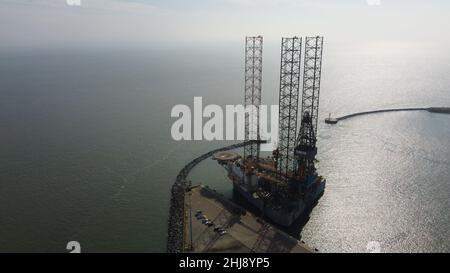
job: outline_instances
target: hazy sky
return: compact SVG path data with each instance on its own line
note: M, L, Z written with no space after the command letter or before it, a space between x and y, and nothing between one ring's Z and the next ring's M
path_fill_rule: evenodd
M81 6L70 6L65 2L74 0L0 0L0 27L1 47L99 46L144 46L148 45L163 46L176 42L181 44L214 43L241 40L244 35L263 34L266 40L278 40L283 35L325 35L327 39L343 41L350 39L369 41L418 41L449 42L448 31L450 24L450 1L445 0L270 0L81 0Z

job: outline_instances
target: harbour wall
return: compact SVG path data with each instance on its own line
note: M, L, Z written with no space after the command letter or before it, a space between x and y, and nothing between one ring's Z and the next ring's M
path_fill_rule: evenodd
M257 143L264 143L265 141L252 140L235 144L212 150L194 159L185 165L178 174L172 187L168 223L167 253L179 253L183 252L184 220L184 200L186 191L190 188L191 184L187 179L190 172L195 166L204 160L211 157L215 153L234 149L242 147L248 144Z
M372 114L389 112L410 111L427 111L433 113L435 113L450 114L450 107L429 107L427 108L405 108L389 109L385 109L369 111L359 112L335 118L327 118L326 117L325 122L329 124L335 124L339 122L340 121L358 116Z

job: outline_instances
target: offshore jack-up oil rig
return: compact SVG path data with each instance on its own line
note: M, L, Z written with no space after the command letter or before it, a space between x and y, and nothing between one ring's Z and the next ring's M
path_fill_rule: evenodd
M245 137L246 143L243 157L233 152L218 152L212 157L227 170L228 177L233 181L233 188L264 215L276 223L283 226L290 226L306 209L310 207L320 198L324 191L326 181L317 172L315 167L319 97L322 60L323 37L306 37L303 47L301 37L282 38L281 51L280 83L279 98L279 121L278 146L269 157L260 157L259 109L261 102L262 78L262 61L263 39L260 35L256 37L246 37L245 64L245 106L252 105L251 112L247 112L245 118ZM303 74L300 120L300 127L297 132L299 101L299 92L301 80ZM301 52L304 47L303 72L301 74Z

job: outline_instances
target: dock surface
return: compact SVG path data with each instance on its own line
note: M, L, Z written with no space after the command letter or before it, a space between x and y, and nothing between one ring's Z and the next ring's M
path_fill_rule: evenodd
M238 206L220 194L206 187L200 185L192 187L185 195L184 214L184 234L183 246L184 252L204 252L215 253L228 252L247 253L251 252L262 253L311 253L316 251L304 243L299 241ZM211 221L214 225L208 226L201 221L204 219L198 219L197 215L201 215ZM221 227L227 232L221 235L213 229L216 227Z

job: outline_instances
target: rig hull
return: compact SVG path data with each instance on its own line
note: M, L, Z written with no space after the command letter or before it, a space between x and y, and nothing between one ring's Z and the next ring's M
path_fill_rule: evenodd
M275 223L286 227L292 225L302 214L306 210L312 207L317 200L322 196L325 188L326 181L318 177L315 182L310 184L304 191L301 198L290 201L288 209L282 207L278 208L266 205L262 198L257 195L255 191L263 178L253 175L245 177L244 173L238 162L230 162L221 165L227 170L228 177L232 182L234 191L240 195L249 203L260 211L263 215L271 220Z

